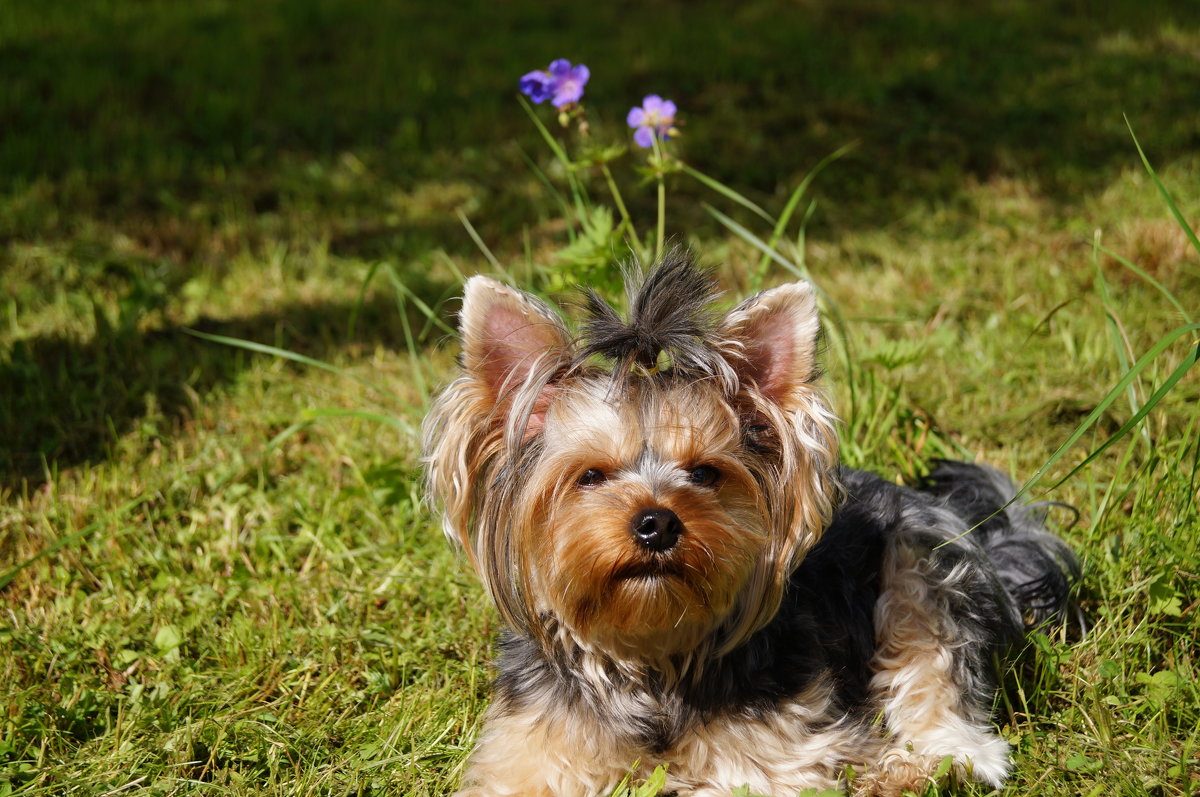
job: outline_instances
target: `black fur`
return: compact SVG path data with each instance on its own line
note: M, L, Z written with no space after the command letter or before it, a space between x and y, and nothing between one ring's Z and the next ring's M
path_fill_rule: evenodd
M719 319L711 305L718 294L717 284L710 272L695 267L688 252L678 247L670 251L642 281L630 280L629 321L622 319L616 310L590 288L584 290L589 318L582 326L580 360L599 354L614 361L616 374L626 373L634 363L645 369L654 369L662 352L669 356L674 371L709 377L724 364L710 343Z
M954 461L938 460L934 469L920 484L920 489L938 497L960 515L973 530L972 537L986 552L1004 586L1017 602L1027 626L1034 627L1053 621L1061 621L1068 601L1071 585L1080 575L1079 565L1070 549L1058 538L1043 529L1043 511L1027 506L1011 506L1001 513L997 511L1012 498L1014 491L1008 479L994 470Z
M996 659L1023 635L1022 617L1060 618L1078 567L1067 546L1043 530L1035 515L1023 507L1000 508L1014 495L1011 482L994 470L966 463L942 462L917 489L895 485L869 473L844 469L839 474L846 494L824 535L795 570L778 615L740 647L668 687L660 674L611 672L604 690L579 677L578 650L548 657L533 640L509 633L501 640L497 692L500 707L517 707L535 701L567 711L588 711L650 752L662 752L697 723L721 714L766 715L782 700L798 694L817 677L831 677L841 712L867 721L878 709L867 701L876 636L874 609L881 592L880 573L889 544L917 548L930 567L931 598L950 609L954 619L955 678L973 705L990 706ZM638 694L638 711L623 710L630 702L610 699L616 694Z

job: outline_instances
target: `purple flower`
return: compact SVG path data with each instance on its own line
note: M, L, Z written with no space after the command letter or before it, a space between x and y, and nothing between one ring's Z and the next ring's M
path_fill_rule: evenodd
M678 133L675 123L676 106L674 102L663 99L657 95L649 95L644 98L642 106L632 108L627 115L627 124L635 129L634 140L637 145L643 148L651 148L656 137L663 141Z
M526 74L519 80L519 87L520 91L530 97L533 103L540 104L552 95L549 74L541 69Z
M546 70L537 70L524 75L519 82L520 91L528 96L536 105L548 99L552 99L552 104L559 108L578 102L582 97L584 88L590 76L590 70L583 63L573 67L567 59L555 59Z
M574 67L565 59L558 59L550 64L549 71L554 78L552 88L554 94L552 103L556 108L580 101L583 94L583 90L590 76L590 71L587 66L580 64Z

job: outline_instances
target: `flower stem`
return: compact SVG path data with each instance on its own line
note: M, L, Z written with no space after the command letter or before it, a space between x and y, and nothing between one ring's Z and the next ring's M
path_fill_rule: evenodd
M657 231L655 261L657 262L661 257L664 245L665 219L665 186L663 176L660 174L658 178L658 184L657 188L658 198L658 208Z
M664 245L665 231L665 187L663 165L663 156L657 135L653 135L652 143L656 165L657 192L658 206L655 255L654 259L655 263L661 258Z
M641 243L637 236L635 227L619 190L615 182L607 163L601 163L601 169L623 222L626 226L627 235L636 253L641 249Z

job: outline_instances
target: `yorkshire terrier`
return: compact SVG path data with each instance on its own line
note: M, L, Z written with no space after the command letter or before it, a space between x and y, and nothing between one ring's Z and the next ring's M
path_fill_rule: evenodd
M1068 547L1045 530L1038 509L1012 504L1014 484L995 469L943 460L914 488L838 465L837 421L817 383L820 328L813 286L799 281L760 293L721 315L711 308L717 294L713 277L676 251L630 288L627 321L592 291L576 335L543 301L483 276L468 281L461 315L462 369L435 402L424 428L429 489L442 508L447 536L463 546L507 627L500 642L494 696L459 795L606 795L629 771L641 776L666 763L668 793L714 797L747 785L753 794L783 797L807 788L845 788L868 795L920 794L939 776L971 779L1000 788L1010 769L1008 746L991 722L999 658L1031 627L1062 621L1077 564Z

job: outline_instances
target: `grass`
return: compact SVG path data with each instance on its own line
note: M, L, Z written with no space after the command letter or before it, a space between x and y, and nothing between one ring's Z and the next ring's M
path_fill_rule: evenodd
M0 125L0 524L0 794L444 794L453 787L485 704L494 613L421 507L414 428L430 389L449 373L455 347L420 304L451 312L461 273L492 269L456 216L461 212L502 264L527 283L568 244L559 209L526 158L562 187L542 140L512 98L515 76L560 54L590 64L597 136L622 136L621 112L651 90L675 98L687 120L680 143L685 159L777 216L805 173L851 140L859 146L824 168L795 212L791 235L816 197L799 256L842 314L853 357L829 351L829 384L847 425L846 459L899 478L944 452L977 457L1024 476L1035 474L1141 355L1200 308L1200 258L1140 161L1121 114L1126 114L1185 221L1199 219L1200 15L1183 4L1116 2L1085 10L1070 3L777 3L602 5L547 11L540 4L392 5L362 2L11 3L0 14ZM1042 494L1127 421L1195 346L1193 334L1168 347L1049 471L1031 495L1075 504L1081 522L1061 531L1085 561L1081 603L1092 629L1083 640L1036 640L998 703L997 720L1017 751L1011 794L1191 794L1198 790L1200 706L1194 656L1200 586L1197 369L1189 371L1137 428L1048 495ZM762 253L703 210L705 201L767 241L773 230L751 212L683 175L669 175L667 234L694 245L734 295L752 286ZM616 164L613 170L640 232L653 231L657 196ZM187 330L282 348L339 370L214 343Z

